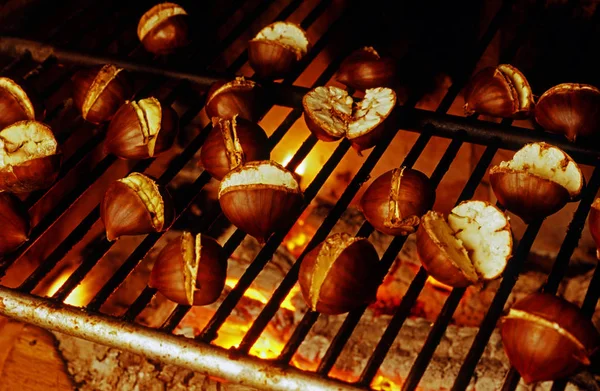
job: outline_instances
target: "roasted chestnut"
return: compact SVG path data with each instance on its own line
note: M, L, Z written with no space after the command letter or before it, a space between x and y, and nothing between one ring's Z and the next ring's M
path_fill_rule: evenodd
M0 77L0 130L17 122L25 120L34 120L43 118L44 110L40 107L35 107L36 101L31 99L25 90L18 84L10 78Z
M511 65L506 64L502 64L495 67L488 67L484 68L474 75L470 81L465 91L465 103L464 108L466 116L476 113L497 117L510 118L523 118L528 116L533 108L534 104L533 95L531 88L527 80L521 71Z
M268 138L264 130L259 125L234 115L233 119L229 120L220 118L212 117L213 128L209 134L207 139L203 145L200 156L203 167L216 179L220 180L230 171L250 161L263 160L268 160L270 156L268 145Z
M366 238L354 237L346 233L337 233L332 235L308 253L302 262L299 272L299 283L304 300L311 310L332 315L345 313L374 301L379 283L378 270L379 257L374 247Z
M391 115L396 104L396 96L393 90L386 88L366 89L364 98L360 102L354 103L352 97L345 90L335 87L321 87L314 88L303 97L304 119L309 130L319 139L325 141L334 141L346 137L352 144L353 148L359 152L372 147L388 132L392 130L395 125Z
M470 200L461 203L451 210L446 222L443 215L433 211L427 212L422 219L416 235L418 256L423 266L432 277L445 284L454 287L465 287L481 280L491 280L500 276L512 254L512 234L508 217L495 206L487 202Z
M566 203L578 197L584 184L584 178L577 164L564 152L558 148L545 143L532 143L526 145L514 155L510 161L505 161L490 169L490 184L500 204L513 213L520 217L527 223L544 218L559 211Z
M257 123L260 118L264 95L262 87L253 81L247 80L243 77L237 77L232 81L220 81L213 84L208 93L205 109L206 113L209 118L218 117L225 119L233 119L234 115L238 115L241 118Z
M366 220L377 230L388 235L407 235L416 232L422 215L432 208L436 197L435 191L427 176L418 170L403 167L388 171L377 178L366 190L361 199L360 205Z
M546 91L537 101L534 113L536 122L546 130L550 132L562 134L571 141L575 142L577 137L583 137L598 136L600 125L600 89L590 85L570 83L565 83L553 87Z
M206 235L183 232L177 239L167 244L158 255L151 273L149 285L157 290L173 302L184 305L206 305L215 302L220 296L225 285L227 268L227 261L223 258L221 246L216 240Z
M293 211L303 203L303 196L297 179L294 174L275 162L271 161L256 161L248 163L229 172L222 180L219 188L218 197L222 211L232 224L255 238L262 243L266 241L271 234L278 230L285 228L293 219Z
M83 119L94 124L98 124L110 120L115 113L127 99L131 98L132 94L132 86L126 71L113 65L109 64L102 66L97 66L79 71L74 74L72 78L73 92L73 103L81 113Z
M41 122L26 120L20 121L0 130L0 191L6 191L16 193L24 193L46 188L53 184L58 174L61 161L61 155L59 151L57 142L51 129Z
M588 225L592 236L597 248L597 257L600 261L600 198L596 198L593 203L592 203L588 220Z
M139 39L142 43L146 50L154 54L169 54L188 44L188 16L185 10L177 4L167 2L156 5L146 12L141 18L138 24L137 33Z
M11 194L7 193L0 193L0 225L2 228L0 231L0 255L12 252L21 246L28 239L30 231L30 217L18 198Z
M139 235L167 231L174 221L175 212L172 200L167 190L163 187L158 185L154 180L143 174L135 172L126 177L115 181L109 185L101 204L101 218L105 226L107 239L113 241L125 235Z
M123 159L143 159L155 157L171 148L177 135L179 127L179 118L176 112L169 106L163 105L154 96L136 101L131 101L124 104L114 116L109 125L105 142L105 152L113 154Z
M347 57L342 62L336 76L336 80L349 87L362 91L372 88L381 87L393 87L396 77L396 63L394 59L388 56L380 56L378 52L372 47L363 47L353 52Z
M582 314L577 306L565 300L546 293L534 293L517 302L500 321L500 331L504 349L512 366L517 370L527 384L536 382L560 379L569 376L584 366L590 365L590 357L600 346L600 335L591 321Z
M249 41L248 54L249 63L259 78L271 78L275 79L285 77L308 51L309 42L305 31L299 26L293 23L284 21L278 21L263 28L253 39Z

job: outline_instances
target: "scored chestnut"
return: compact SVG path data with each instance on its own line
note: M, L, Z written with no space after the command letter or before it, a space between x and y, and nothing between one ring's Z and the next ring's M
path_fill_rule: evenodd
M581 313L578 307L568 301L546 293L534 293L517 302L500 321L500 331L504 349L512 366L517 370L527 384L564 378L571 375L584 366L590 365L590 357L600 346L600 335L591 321Z
M89 122L96 124L109 121L112 117L125 101L133 95L131 83L126 71L111 64L101 66L97 66L81 70L75 73L72 78L73 93L73 103L81 113L83 119Z
M372 88L381 87L393 87L396 77L396 63L394 59L388 56L380 56L378 52L372 47L364 47L356 50L343 60L336 75L336 80L341 83L349 87L362 91Z
M352 144L353 148L359 152L372 147L388 132L392 130L395 124L391 116L396 103L396 95L392 89L381 87L366 90L364 98L360 101L355 103L347 91L333 86L327 87L319 86L307 93L303 98L304 119L309 130L318 138L323 141L334 141L346 137Z
M543 93L537 102L534 112L536 122L546 130L550 132L562 134L571 141L576 141L577 137L583 137L598 136L600 125L600 90L592 85L569 83L564 83L553 87Z
M167 244L158 255L150 276L149 286L156 289L167 298L176 303L184 305L206 305L215 302L220 296L225 286L227 266L227 261L223 258L221 245L214 239L208 236L200 234L194 234L184 231L177 239Z
M491 280L499 277L504 270L508 261L512 255L512 234L508 217L499 209L488 202L471 200L462 202L452 209L446 221L443 215L433 211L427 212L423 217L416 236L418 256L423 266L428 273L437 280L453 287L465 287L483 280Z
M236 114L231 120L213 117L212 122L213 128L209 134L202 148L200 157L203 166L215 179L220 180L230 171L250 161L264 160L268 160L270 156L268 146L268 138L264 130L259 125L242 118L238 118Z
M534 104L533 95L531 88L527 80L521 71L509 64L502 64L495 67L488 67L484 68L474 75L467 86L465 93L465 103L464 108L466 116L476 113L497 117L508 118L523 118L528 116L533 108Z
M374 301L380 280L378 272L379 257L374 247L366 238L354 237L346 233L337 233L330 236L307 254L301 264L299 272L299 283L304 300L311 310L331 315L342 314Z
M151 53L160 55L172 53L188 44L188 17L187 12L179 5L174 3L166 2L154 6L143 15L138 23L137 34L145 49Z
M137 101L131 101L124 104L115 114L109 125L105 142L105 152L113 154L123 159L143 159L155 157L171 148L179 131L179 118L176 112L169 106L161 104L156 98L151 97Z
M565 152L554 146L541 142L528 144L514 154L512 160L502 162L490 169L490 184L500 204L527 223L544 218L555 213L564 207L566 203L577 198L580 194L584 183L584 178L579 167Z
M174 221L175 212L171 196L165 188L159 185L151 178L143 174L135 172L126 177L112 182L107 189L101 204L101 218L105 226L107 239L113 241L125 235L139 235L167 231Z
M297 179L294 174L274 161L257 161L248 163L231 171L222 179L218 193L219 200L222 211L232 224L248 234L256 238L259 242L264 243L272 233L286 227L293 218L293 212L303 203L303 196Z
M25 120L39 120L43 118L44 111L37 100L32 100L25 90L21 86L11 79L6 77L0 77L0 130L17 122Z
M0 193L0 225L2 228L0 231L0 256L12 252L20 247L28 239L30 231L30 219L28 214L21 202L17 197L9 193Z
M275 79L285 77L308 51L309 43L306 33L300 26L290 22L278 21L263 28L253 39L249 41L248 54L249 63L259 78L271 78Z
M237 77L231 81L219 81L213 84L208 93L205 109L206 113L209 118L218 117L231 120L235 114L242 118L254 122L258 122L263 104L264 93L262 87L254 81L248 80L243 77Z
M57 177L61 162L61 156L57 142L51 129L45 124L35 121L26 120L20 121L0 130L0 191L6 191L14 193L25 193L46 188L52 185Z
M600 198L596 198L592 203L588 220L588 224L591 234L596 245L597 250L596 254L598 259L600 260Z
M367 189L361 199L360 205L366 220L377 230L388 235L407 235L416 232L421 218L428 210L432 208L435 201L436 193L427 176L420 171L403 167L386 172L377 178Z

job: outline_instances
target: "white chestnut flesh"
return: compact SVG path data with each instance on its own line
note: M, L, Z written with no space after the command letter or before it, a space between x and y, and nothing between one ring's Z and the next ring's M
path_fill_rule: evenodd
M482 201L464 201L451 210L447 222L442 215L434 211L430 211L424 216L417 232L417 251L423 266L432 277L445 284L455 287L464 287L481 281L499 278L512 254L512 235L508 218L505 214L492 204Z
M396 104L396 95L392 89L383 87L367 89L363 99L355 103L347 91L336 87L317 87L305 95L303 99L304 119L310 131L319 139L325 141L333 141L346 137L358 152L373 147L394 125L390 117Z
M254 161L241 166L231 171L222 179L219 189L218 196L222 211L232 224L263 243L274 232L287 226L293 217L293 211L300 206L303 200L302 192L296 177L289 171L274 161Z
M581 170L571 157L557 147L544 143L532 143L526 145L514 155L510 161L505 161L490 169L490 182L493 190L501 205L521 218L527 223L544 218L557 212L568 202L575 199L580 195L584 180Z
M299 272L299 282L304 300L312 310L331 315L340 314L347 312L374 301L378 285L380 281L378 277L378 267L379 257L374 247L366 238L354 237L346 233L337 233L330 236L323 242L309 252L303 260Z
M0 191L6 191L16 193L28 192L49 187L55 181L60 166L61 156L58 150L58 144L51 129L46 125L40 122L26 120L18 122L0 130Z

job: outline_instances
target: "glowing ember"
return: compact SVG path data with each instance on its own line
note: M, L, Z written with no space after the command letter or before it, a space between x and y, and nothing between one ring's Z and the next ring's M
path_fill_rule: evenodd
M85 304L87 300L86 298L87 292L85 285L81 284L76 287L66 299L63 303L75 306L81 306ZM52 283L46 292L46 296L49 297L53 296L62 286L66 282L70 275L72 271L65 271L54 281Z
M303 176L306 172L307 163L307 159L304 159L297 167L295 170L295 173L301 176ZM283 160L281 165L285 166L292 160L293 156L293 154L289 153Z
M430 276L428 276L427 283L431 284L433 287L438 289L450 292L453 288L452 287L442 283Z
M263 304L267 304L269 298L262 292L251 287L244 293L245 297L252 299L259 302ZM296 311L296 307L292 303L292 298L298 293L300 288L296 284L292 289L286 297L282 303L281 308L283 308L292 311ZM228 288L233 289L237 285L238 279L228 278L225 284Z

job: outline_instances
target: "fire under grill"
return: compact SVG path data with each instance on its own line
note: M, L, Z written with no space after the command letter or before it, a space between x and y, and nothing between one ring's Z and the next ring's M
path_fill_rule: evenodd
M211 124L198 125L208 88L216 81L242 75L252 78L244 43L264 26L276 20L291 20L309 32L312 44L305 58L280 82L259 81L269 96L263 123L279 112L277 123L270 121L268 148L274 152L302 123L302 97L313 87L335 83L333 77L343 59L358 47L375 44L371 33L360 34L357 19L364 7L341 1L224 1L210 7L206 2L180 1L197 23L193 43L183 54L153 58L139 43L134 30L138 19L147 7L87 0L58 2L36 1L14 12L19 23L7 23L0 40L2 75L34 85L47 105L46 123L50 123L65 154L58 178L50 189L30 193L23 199L33 220L29 242L0 260L0 313L23 321L223 379L262 389L285 390L355 390L372 388L380 368L429 279L426 270L419 268L357 379L351 381L334 376L332 370L368 307L349 312L314 370L297 369L292 359L321 315L306 310L275 358L258 358L251 351L296 286L301 263L308 252L327 238L367 181L393 141L390 137L366 152L324 219L310 232L286 274L263 303L237 347L226 349L214 343L223 327L264 269L348 154L356 154L345 139L335 145L310 177L303 177L304 205L290 212L297 218L291 225L271 236L224 296L199 335L192 339L175 332L192 307L178 304L158 327L147 327L138 321L159 293L151 287L140 289L125 311L115 316L102 309L168 233L151 234L131 243L130 254L101 279L92 296L82 304L68 301L114 247L124 244L108 241L101 228L99 202L109 181L132 172L146 172L156 177L161 185L170 186L194 160L211 130ZM580 239L590 208L600 186L599 150L594 144L571 143L563 137L507 120L497 122L476 116L466 117L449 113L471 75L504 30L509 29L500 48L498 62L518 65L528 76L540 70L537 82L548 87L557 80L538 80L548 76L541 61L548 61L558 49L577 53L571 65L589 84L600 85L592 70L597 31L582 31L580 39L573 42L535 41L537 31L549 21L557 22L553 39L561 35L561 17L568 21L582 8L578 1L557 5L559 13L543 1L531 2L503 1L494 9L477 39L463 51L433 110L421 104L426 91L410 88L396 110L396 135L412 145L396 166L414 167L432 140L449 139L429 176L436 188L452 168L460 149L466 145L484 146L455 203L473 198L496 155L503 150L516 151L529 142L545 141L566 151L577 163L591 167L586 184L543 287L544 292L556 294ZM106 125L94 126L72 112L67 86L72 74L82 66L110 63L125 68L140 77L135 98L155 96L178 111L183 135L177 140L178 150L155 159L125 162L101 152ZM534 221L515 240L514 252L453 384L447 388L467 389L544 221ZM173 230L193 224L195 232L216 232L228 223L216 204L194 216L193 210L211 183L211 175L202 171L175 194L176 221ZM400 388L416 390L467 289L457 287L450 292ZM291 146L285 167L296 173L320 142L306 131L307 136ZM378 271L383 281L408 238L396 236L382 253ZM596 267L580 311L592 317L600 294L600 273ZM406 58L433 44L433 36L442 41L444 32L434 25L439 20L432 16L427 27L433 31L407 49ZM247 236L238 228L222 242L225 254L230 258ZM60 274L71 251L82 251L82 255L54 289L47 289L50 279ZM501 389L515 390L521 377L511 368ZM366 221L352 235L369 238L376 230ZM534 45L541 54L534 60L522 51ZM564 389L567 381L555 381L552 390ZM31 254L45 254L37 264ZM597 26L598 12L594 12L591 25Z

